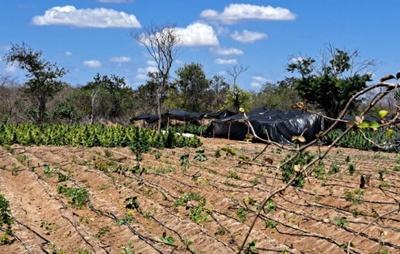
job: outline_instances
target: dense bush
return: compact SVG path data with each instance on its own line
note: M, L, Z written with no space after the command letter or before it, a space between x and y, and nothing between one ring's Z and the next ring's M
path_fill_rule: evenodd
M137 145L142 146L165 148L181 147L185 146L196 147L200 146L201 142L197 136L188 138L177 134L172 131L161 133L159 136L156 131L132 126L125 126L119 125L113 126L109 126L101 124L85 125L78 125L50 124L36 125L28 123L26 124L10 125L0 124L0 145L8 144L35 145L54 145L58 146L63 145L91 147L97 146L108 147L124 147Z
M380 149L377 145L381 146L385 151L392 152L399 152L400 150L400 134L398 131L394 131L390 136L386 129L379 129L375 131L369 130L355 130L350 132L343 136L339 142L336 145L340 147L353 148L363 150L376 150ZM331 140L335 140L338 136L342 134L342 130L335 130L327 134Z

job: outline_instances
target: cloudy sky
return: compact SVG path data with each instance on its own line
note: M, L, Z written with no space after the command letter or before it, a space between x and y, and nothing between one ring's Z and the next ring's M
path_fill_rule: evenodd
M174 70L186 64L200 63L209 78L215 75L224 75L229 83L231 81L225 71L235 66L242 66L248 69L238 77L237 83L244 89L257 91L265 82L276 82L292 75L284 69L293 57L307 56L319 59L323 50L329 45L351 51L358 50L360 54L359 61L368 60L375 60L377 64L373 71L375 82L383 75L400 71L399 36L398 32L400 1L396 0L374 1L370 0L282 1L255 0L251 1L197 0L61 0L54 1L31 0L2 0L0 20L0 53L3 57L8 51L11 44L28 44L33 50L41 50L43 54L42 58L70 71L63 79L72 85L84 85L92 80L96 74L124 77L129 85L134 88L146 82L147 72L155 70L154 62L145 49L133 39L132 34L140 32L152 25L161 26L173 23L182 39L179 48L179 54L174 64L172 77L176 77ZM15 77L21 83L25 81L24 72L15 66L8 66L1 60L0 67L0 74Z

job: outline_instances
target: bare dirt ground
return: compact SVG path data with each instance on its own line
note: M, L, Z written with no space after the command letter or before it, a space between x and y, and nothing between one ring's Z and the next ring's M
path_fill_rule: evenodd
M9 202L14 222L9 244L0 245L0 253L226 253L237 253L255 217L255 212L271 189L275 190L284 185L280 173L274 182L275 168L266 166L271 162L274 167L287 155L286 151L276 148L269 148L251 164L239 162L254 157L264 149L265 145L245 143L221 139L202 139L203 147L154 150L144 155L139 168L135 168L136 158L129 148L89 148L48 146L28 147L13 145L10 150L0 147L0 192ZM366 152L349 149L334 148L326 158L323 172L308 177L303 188L290 187L274 196L261 213L247 241L247 253L400 253L400 218L399 213L400 155L380 152ZM87 190L88 196L81 208L75 206L80 193L69 194L60 190ZM367 188L360 189L360 175L371 175L370 184ZM225 148L234 148L237 154L228 153ZM315 155L318 148L312 148Z

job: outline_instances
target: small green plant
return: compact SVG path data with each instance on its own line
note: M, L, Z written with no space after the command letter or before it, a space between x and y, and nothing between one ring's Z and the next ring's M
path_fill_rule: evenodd
M236 170L232 170L234 171L229 171L228 174L228 178L230 178L234 179L239 180L240 178Z
M52 170L49 165L45 164L44 166L43 164L44 169L44 173L49 176L53 175L52 174Z
M207 161L207 158L204 153L205 153L205 152L204 148L203 150L197 150L194 159L200 161L204 162L202 161Z
M66 252L54 242L50 242L46 244L48 245L47 246L45 251L46 253L59 254L63 254Z
M183 243L188 249L189 247L193 242L190 240L190 238L186 236L183 240Z
M62 182L69 180L70 177L67 175L61 174L63 173L58 172L58 181L59 183Z
M14 151L11 146L12 145L6 144L4 144L2 145L4 149L8 151L8 152L12 154Z
M283 180L286 184L287 183L294 177L295 177L293 183L292 181L292 186L293 186L301 188L305 185L305 180L304 176L300 171L302 167L303 166L308 164L314 159L314 155L313 155L308 151L303 151L297 155L287 163L283 164L281 168ZM289 154L282 162L284 162L293 157L293 154Z
M219 149L217 149L214 154L214 155L216 158L220 158L221 156L221 150Z
M60 227L60 226L56 224L51 222L44 221L42 222L41 223L40 227L46 230L46 234L50 234L50 232L52 232L53 230L53 232L57 231Z
M101 238L103 238L109 231L110 233L110 227L107 226L105 227L100 228L97 234L96 233L96 237Z
M208 222L209 220L207 212L203 207L204 206L199 206L195 209L192 209L189 213L189 218L198 224L199 224L203 222Z
M334 216L333 221L334 224L340 227L346 226L344 225L347 224L347 219L346 217L342 217Z
M400 166L395 166L393 169L393 171L400 171Z
M7 232L5 233L4 234L0 236L0 246L3 245L9 245L13 243L14 241L14 239L12 239L10 234Z
M353 175L355 172L355 165L352 163L348 163L348 171L350 175Z
M247 217L247 209L243 207L240 207L236 212L236 214L241 222L244 223L246 221Z
M225 152L226 152L227 157L228 155L233 156L237 154L237 151L233 148L226 146L220 149Z
M275 212L277 208L277 204L275 203L273 199L269 199L263 208L264 212L267 213L273 213Z
M127 244L122 246L121 248L122 250L121 254L135 254L135 253L132 248L133 242L131 241L130 240Z
M159 151L157 149L154 153L154 156L156 160L160 159L162 155L163 154Z
M6 233L10 235L11 235L11 225L13 224L14 220L12 216L11 217L11 212L9 208L9 203L7 199L1 194L0 195L0 228L2 228L4 224L6 227Z
M388 172L387 171L386 169L382 170L378 170L378 177L380 181L384 181L384 174Z
M89 250L80 248L80 250L79 248L77 254L90 254L91 252Z
M173 245L175 243L175 239L171 236L167 236L166 232L163 232L162 237L160 239L162 242L168 245Z
M277 228L275 227L279 224L278 223L274 221L267 218L264 220L264 223L266 227L266 228L270 228L272 229Z
M104 153L105 157L109 158L113 156L113 154L110 150L106 149L105 148Z
M71 205L79 209L80 209L87 205L87 200L88 202L89 195L88 191L84 188L74 187L67 187L64 185L59 184L57 187L57 192L66 196L70 199L69 202Z
M190 165L189 160L189 154L185 154L181 156L180 159L180 164L181 166L188 167Z
M174 206L176 207L181 206L186 206L188 202L189 201L194 200L192 201L196 201L200 203L200 205L205 205L206 200L200 196L197 192L189 191L191 192L186 192L178 199L174 202Z
M132 197L130 197L125 199L125 205L126 203L125 208L128 209L137 209L135 210L139 209L139 203L136 196Z
M362 190L358 189L352 192L348 190L346 190L344 191L345 199L346 201L351 202L356 205L362 203L363 201L363 196L364 192Z
M252 240L252 241L246 244L245 246L244 253L247 254L257 254L258 252L256 246L256 241L258 240Z
M340 167L334 162L333 162L330 167L330 170L329 168L328 174L333 174L340 173Z

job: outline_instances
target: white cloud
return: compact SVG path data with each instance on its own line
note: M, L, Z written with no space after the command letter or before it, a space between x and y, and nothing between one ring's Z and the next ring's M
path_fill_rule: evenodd
M130 15L124 12L119 12L115 10L102 8L90 9L77 9L73 6L69 5L64 7L57 6L50 9L46 10L44 16L36 16L32 18L32 22L34 25L38 25L42 26L47 25L64 25L82 27L109 28L113 27L130 28L140 28L141 25L134 15Z
M200 23L194 23L184 28L176 28L178 27L171 28L169 27L164 29L173 29L173 33L177 36L178 40L178 45L183 46L218 46L219 42L217 37L214 31L212 26L206 24ZM144 34L140 35L142 41L146 44L149 44L149 37ZM163 34L167 34L166 30L164 30L159 33ZM160 34L150 35L153 36L160 36Z
M72 56L72 52L68 51L66 51L65 54L67 56Z
M242 43L252 43L258 40L260 40L268 37L267 36L265 33L264 33L248 31L249 30L243 30L242 33L235 31L231 36L233 39Z
M214 62L217 64L237 64L237 60L235 59L216 59Z
M243 51L239 49L235 48L211 48L210 51L215 53L219 55L242 55L243 53Z
M83 62L84 66L91 68L97 68L101 67L101 62L97 60L87 60Z
M253 76L252 78L251 87L255 88L259 88L263 85L269 80L260 76Z
M111 62L120 63L130 62L131 60L131 58L129 57L124 56L120 56L118 57L114 57L110 59Z
M292 57L291 60L292 63L301 63L304 59L301 57Z
M137 71L138 74L134 77L137 79L144 80L148 79L148 75L146 75L150 72L156 72L158 71L157 67L155 67L154 62L150 61L146 62L149 64L146 68L138 68Z
M220 21L226 24L232 24L237 22L241 20L292 20L297 17L289 10L285 8L268 6L262 6L247 4L230 4L229 6L225 7L224 11L220 13L215 10L208 9L201 12L200 17L208 19L218 21Z
M9 65L7 64L5 68L5 72L8 73L15 73L17 69L15 66L11 65Z
M145 63L147 63L147 65L152 66L157 66L157 63L153 60L149 60Z
M176 28L177 35L180 37L180 41L182 46L216 46L220 44L214 30L213 31L213 27L207 24L199 23L198 22L189 25L185 28Z

